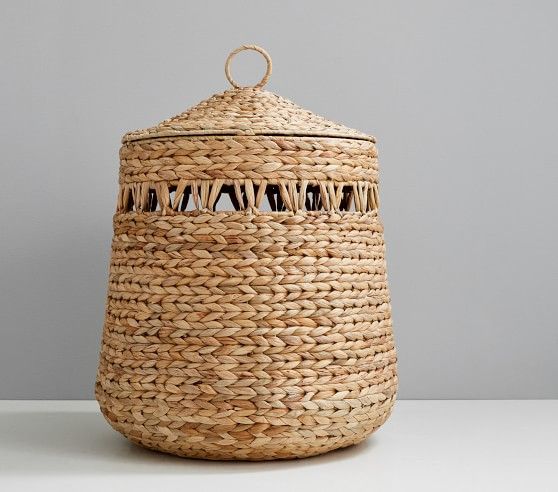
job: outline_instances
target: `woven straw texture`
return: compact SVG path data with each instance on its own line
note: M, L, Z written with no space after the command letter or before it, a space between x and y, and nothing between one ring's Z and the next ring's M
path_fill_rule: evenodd
M271 73L271 59L261 48L245 45L234 52L252 48L266 56L269 71L257 87L240 88L231 78L228 59L226 75L236 87L150 129L125 134L121 150L120 187L115 215L108 296L96 390L102 412L111 425L134 442L153 449L187 457L252 460L306 457L360 442L384 422L392 409L397 387L396 362L384 254L383 228L378 215L378 164L374 138L316 116L282 98L261 89Z

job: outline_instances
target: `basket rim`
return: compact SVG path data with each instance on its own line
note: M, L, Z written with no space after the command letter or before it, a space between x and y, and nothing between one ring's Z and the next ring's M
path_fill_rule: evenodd
M376 137L369 135L363 135L361 136L349 133L323 132L314 132L310 131L304 132L272 131L272 130L264 132L237 130L233 129L229 130L178 130L170 130L154 132L146 132L142 134L138 132L129 132L124 135L121 140L123 144L132 142L177 137L191 138L202 137L239 137L276 137L299 138L332 138L341 140L345 139L361 141L368 141L373 143L377 143Z

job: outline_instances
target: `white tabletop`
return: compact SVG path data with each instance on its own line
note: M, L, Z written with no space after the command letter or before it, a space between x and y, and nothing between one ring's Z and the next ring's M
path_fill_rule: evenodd
M30 490L52 491L69 490L88 491L162 490L169 486L197 492L214 491L334 491L352 492L361 491L558 491L558 400L520 401L410 401L398 401L394 413L387 424L363 444L310 459L259 463L217 462L183 459L143 449L128 442L106 424L94 401L0 401L0 491Z

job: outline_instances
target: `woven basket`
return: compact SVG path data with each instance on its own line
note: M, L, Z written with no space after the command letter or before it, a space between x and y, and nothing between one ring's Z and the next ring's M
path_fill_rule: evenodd
M230 53L225 72L233 87L152 128L125 134L120 154L120 187L114 225L107 308L96 388L101 410L112 427L140 445L181 456L214 459L260 460L312 456L362 441L385 421L393 406L397 385L396 362L385 268L383 229L378 216L378 163L374 138L326 120L262 88L272 71L269 55L258 46L244 46ZM268 60L266 76L255 87L239 87L228 70L233 56L244 49L257 50Z

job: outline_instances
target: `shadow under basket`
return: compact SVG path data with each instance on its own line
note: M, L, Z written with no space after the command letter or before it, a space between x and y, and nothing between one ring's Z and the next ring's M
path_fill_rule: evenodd
M225 71L233 87L152 128L125 134L120 154L120 189L115 213L107 307L95 393L104 416L113 428L145 447L182 456L211 459L263 460L312 456L360 442L381 425L391 412L398 386L382 225L379 218L378 163L374 138L318 116L262 88L272 71L268 53L256 46L244 46L230 53ZM239 87L229 74L231 58L245 48L263 53L268 65L264 79L254 87Z

